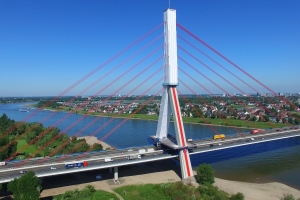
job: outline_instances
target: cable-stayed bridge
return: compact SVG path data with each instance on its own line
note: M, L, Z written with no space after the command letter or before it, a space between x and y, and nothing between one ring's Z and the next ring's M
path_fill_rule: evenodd
M8 162L15 158L18 152L6 159L7 165L0 167L1 178L0 182L6 182L20 176L19 172L29 170L35 171L37 176L41 177L104 168L115 168L114 180L118 179L118 167L120 166L173 158L178 157L181 164L182 179L193 177L189 155L194 154L259 143L299 136L299 127L291 125L291 129L276 129L274 125L267 120L262 118L273 129L263 130L259 134L242 133L235 128L237 135L216 140L212 139L193 141L186 140L182 118L182 110L178 97L178 93L183 101L214 131L215 135L220 135L196 107L185 96L186 91L196 96L199 101L211 107L212 113L214 105L210 105L206 100L199 95L199 88L203 91L212 95L218 102L222 102L221 97L212 94L211 86L217 88L234 101L246 108L246 103L228 91L228 87L217 83L216 79L221 80L242 94L247 94L240 85L242 83L256 93L260 93L261 88L268 91L290 107L297 107L293 103L278 95L272 90L240 67L220 53L184 27L176 22L176 11L168 8L164 14L164 23L159 25L79 80L50 101L44 107L56 101L73 89L85 81L98 71L102 72L99 78L93 79L89 85L66 103L66 105L71 104L75 99L100 86L92 96L54 124L53 128L68 118L75 112L84 108L94 98L105 93L109 89L114 91L99 103L89 108L88 113L97 110L113 97L125 91L126 95L121 96L119 101L109 107L107 111L114 111L115 115L90 135L95 136L116 118L137 104L144 95L153 94L120 123L111 130L101 135L101 142L111 135L146 105L150 103L157 96L162 95L160 106L159 118L156 135L152 136L157 146L147 146L140 149L117 150L113 152L92 152L93 146L82 154L72 155L80 147L80 143L67 154L57 158L52 157L70 141L67 141L53 151L47 156L40 159L33 158L54 142L61 136L85 118L88 115L83 115L77 120L27 158L18 162ZM129 104L116 112L116 107L127 97L134 95L137 91L139 95ZM104 114L96 117L73 136L78 136L99 120ZM19 150L19 153L48 133L52 129L48 129ZM11 145L26 136L30 130L18 136L10 143L2 147L0 151L3 151ZM271 113L273 112L254 97L245 96L250 100ZM175 128L175 136L169 136L169 124L172 116ZM66 169L66 164L84 162L89 164L82 166L76 166L76 168ZM222 62L200 48L199 43L219 58ZM2 133L1 138L22 124L22 122ZM216 115L230 126L230 121L214 110ZM22 121L27 121L42 109L37 109ZM40 121L41 123L49 119L58 112L53 112ZM246 120L247 125L255 129L255 124L251 121ZM228 110L237 115L237 111L229 106ZM119 57L128 53L132 53L123 60ZM138 56L142 57L138 62L131 61ZM164 34L156 34L164 26ZM255 81L256 88L246 80ZM142 46L137 51L132 48L136 46ZM130 159L134 155L139 155L142 157ZM230 74L232 78L226 78L224 74ZM231 81L233 76L239 83ZM240 78L242 73L248 78ZM145 40L146 45L139 45ZM232 68L239 71L235 74ZM218 66L217 70L210 66ZM55 166L56 169L51 170L51 166ZM163 43L158 44L163 37ZM177 27L181 32L177 34ZM144 53L145 49L151 53ZM119 64L112 64L115 60ZM177 38L182 44L177 43ZM229 63L231 68L226 67ZM187 89L182 91L181 87ZM275 101L269 98L270 102Z

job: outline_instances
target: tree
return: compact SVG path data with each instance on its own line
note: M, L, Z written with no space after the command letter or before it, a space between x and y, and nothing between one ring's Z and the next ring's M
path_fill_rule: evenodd
M293 124L294 122L293 118L289 117L288 119L288 123Z
M95 143L94 142L93 149L94 151L101 150L103 150L103 146L101 144Z
M243 194L244 193L240 193L240 192L236 194L231 196L230 199L231 200L243 200L245 198Z
M278 122L279 124L280 118L277 117L276 120L277 124Z
M212 113L211 118L214 119L217 117L215 113L216 112Z
M252 116L250 120L252 121L256 121L257 119L257 117L256 116Z
M251 115L247 114L245 119L247 120L250 119L250 116Z
M282 122L285 123L286 123L286 119L284 118L282 118Z
M210 184L214 183L214 172L210 165L209 165L205 163L200 165L199 165L197 169L197 179L200 184L206 184L206 183Z
M263 117L265 122L268 122L269 120L269 116L268 115L264 115Z
M19 178L16 178L10 182L9 181L8 187L8 191L12 192L14 197L14 199L23 200L38 200L40 195L40 192L42 188L40 181L35 175L35 173L31 171L30 171Z

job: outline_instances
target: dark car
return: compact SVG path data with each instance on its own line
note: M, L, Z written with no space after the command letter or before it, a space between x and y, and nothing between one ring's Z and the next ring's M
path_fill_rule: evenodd
M210 144L210 148L211 148L215 145L212 144Z

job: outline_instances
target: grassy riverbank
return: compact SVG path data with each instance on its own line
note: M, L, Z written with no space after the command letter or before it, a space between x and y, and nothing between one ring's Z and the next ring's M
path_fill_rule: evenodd
M250 121L238 119L228 118L229 119L224 119L216 118L218 119L206 118L198 118L184 117L182 118L184 123L190 123L208 125L229 126L237 127L250 128L258 128L262 129L271 128L279 128L289 126L288 124L278 123L268 122ZM75 112L65 107L61 107L58 111L67 112L73 112L77 114L87 115L92 116L111 117L120 118L127 118L145 120L158 120L158 115L136 114L113 114L109 113L91 112L90 113L86 111L75 111ZM48 110L55 111L55 109L47 108L45 109Z

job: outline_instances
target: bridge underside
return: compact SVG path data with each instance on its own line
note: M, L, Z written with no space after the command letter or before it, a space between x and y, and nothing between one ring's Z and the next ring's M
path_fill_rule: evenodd
M173 141L176 139L171 137L173 136L168 135L168 137L163 137L165 138L160 139L155 136L150 136L150 138L152 138L155 143L159 143L161 144L157 146L163 145L170 148L174 150L180 150L184 148L180 146L179 146L176 141ZM187 148L189 149L193 149L197 147L197 145L195 144L190 142L186 142Z

